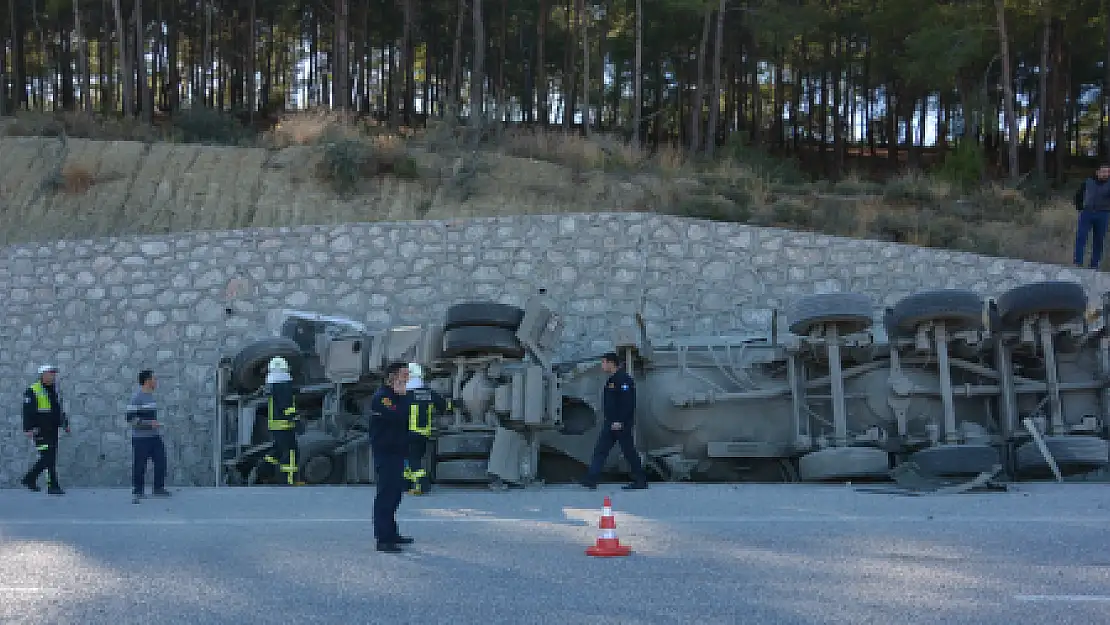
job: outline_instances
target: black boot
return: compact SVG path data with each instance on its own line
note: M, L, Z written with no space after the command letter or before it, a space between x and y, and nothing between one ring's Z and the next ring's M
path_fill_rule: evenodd
M47 493L51 495L62 495L66 493L57 483L51 482L48 486Z
M32 491L38 492L42 489L36 484L37 480L32 479L30 475L25 475L21 482L25 487Z

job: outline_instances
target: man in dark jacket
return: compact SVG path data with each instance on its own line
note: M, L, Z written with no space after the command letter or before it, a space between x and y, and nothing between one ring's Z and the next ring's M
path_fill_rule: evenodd
M636 402L636 392L634 380L624 369L620 368L617 353L609 352L602 357L602 369L610 375L604 387L604 424L593 453L591 464L586 477L580 483L590 489L596 488L598 477L614 443L619 444L621 450L632 471L633 481L622 488L629 490L647 488L647 479L634 443L633 431Z
M395 516L405 489L404 471L406 455L409 447L408 406L406 387L409 376L407 364L393 362L385 370L385 382L374 394L369 402L369 434L374 465L376 493L373 508L374 533L378 551L394 553L401 551L400 545L413 543L413 538L400 535Z
M58 479L56 466L59 437L59 429L63 428L69 433L69 423L55 386L57 368L51 365L44 365L38 369L39 380L28 387L24 394L22 415L24 432L34 441L38 454L38 460L20 482L33 492L41 490L37 483L38 476L45 470L48 476L48 493L54 495L64 494Z
M1083 267L1088 232L1092 234L1092 244L1090 268L1098 269L1100 265L1105 237L1110 221L1110 165L1102 165L1097 170L1095 176L1084 181L1082 189L1083 197L1078 218L1074 263L1078 267Z

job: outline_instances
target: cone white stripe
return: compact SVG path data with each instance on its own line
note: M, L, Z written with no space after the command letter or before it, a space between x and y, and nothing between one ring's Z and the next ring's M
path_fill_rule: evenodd
M600 532L600 537L603 539L614 539L617 537L615 531L611 529L607 529Z
M613 516L611 507L603 507L603 516L609 517Z

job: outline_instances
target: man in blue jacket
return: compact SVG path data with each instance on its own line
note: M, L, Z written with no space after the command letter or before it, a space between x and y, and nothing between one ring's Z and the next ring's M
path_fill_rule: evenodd
M385 382L374 394L369 402L369 434L375 471L376 493L373 508L373 523L377 550L392 553L401 552L400 545L413 543L413 538L400 535L395 516L405 489L404 469L406 455L409 447L408 406L406 387L409 377L408 365L401 363L392 363L385 370Z
M1078 267L1083 267L1088 232L1092 234L1092 244L1090 268L1098 269L1101 262L1104 241L1110 221L1110 165L1102 165L1097 170L1095 176L1084 181L1082 188L1082 201L1078 218L1074 263Z
M634 380L624 369L620 368L618 356L613 351L604 355L602 359L602 369L610 375L604 387L604 424L594 450L590 467L587 476L579 483L590 489L596 488L598 477L614 443L619 444L621 450L632 471L633 482L623 487L626 490L647 489L646 477L641 461L634 444L633 431L636 402L636 390Z

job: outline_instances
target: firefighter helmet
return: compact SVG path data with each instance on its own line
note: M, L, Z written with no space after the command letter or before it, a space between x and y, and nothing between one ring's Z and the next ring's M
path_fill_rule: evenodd
M268 364L268 371L276 371L289 372L289 367L288 362L282 357L278 356L271 359Z

